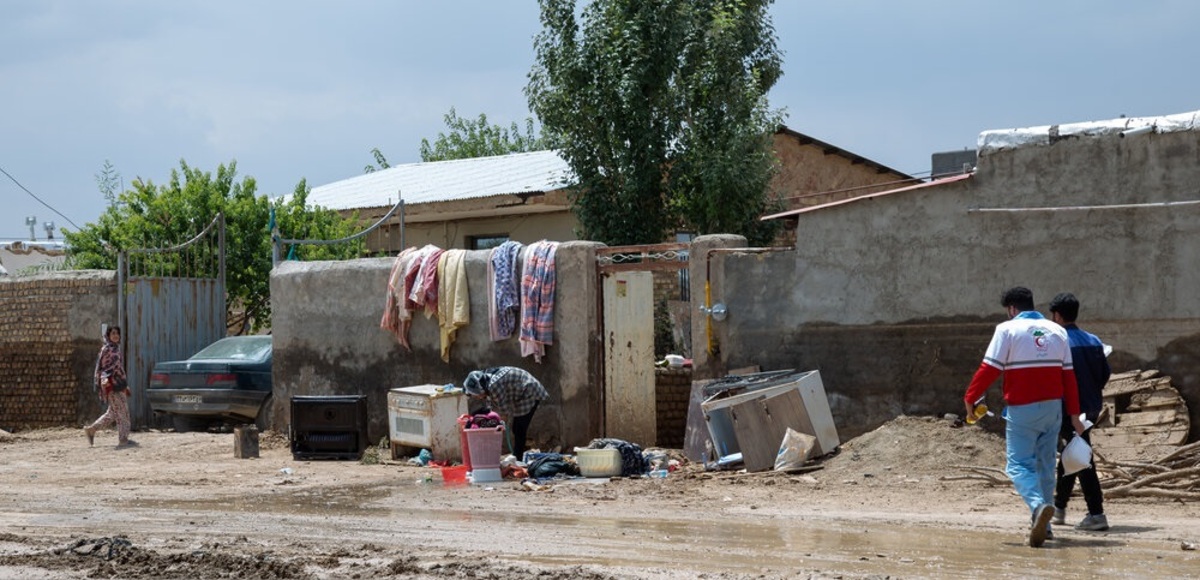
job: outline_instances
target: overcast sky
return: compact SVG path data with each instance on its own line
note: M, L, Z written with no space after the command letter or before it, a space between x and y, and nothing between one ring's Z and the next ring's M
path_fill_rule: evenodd
M95 179L108 159L128 184L136 177L163 184L181 160L207 171L236 159L239 175L255 177L260 194L288 194L303 177L312 187L361 174L376 146L395 164L418 161L419 142L445 129L441 117L453 106L464 116L486 113L491 121L506 124L531 116L522 90L533 59L532 38L540 28L535 0L226 1L136 0L119 1L1 0L0 5L0 167L65 217L59 216L0 173L0 239L27 238L26 215L68 226L95 221L105 204ZM780 0L771 12L784 56L784 76L770 94L773 107L785 109L789 127L909 174L929 171L931 153L974 146L983 130L1180 113L1200 109L1200 84L1194 28L1200 20L1200 2L1189 0L1078 0L989 2Z

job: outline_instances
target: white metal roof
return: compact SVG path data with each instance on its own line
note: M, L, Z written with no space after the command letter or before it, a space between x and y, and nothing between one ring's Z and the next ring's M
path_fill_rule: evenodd
M563 188L571 183L571 172L566 162L554 150L467 159L399 165L313 188L307 200L309 204L335 210L393 206L402 194L406 204L449 201L512 194L546 192Z
M1073 136L1098 136L1116 134L1123 136L1150 133L1161 133L1200 130L1200 110L1186 113L1154 117L1135 117L1048 126L984 131L979 136L977 146L978 152L982 155L1005 149L1013 149L1028 146L1050 145L1055 139Z

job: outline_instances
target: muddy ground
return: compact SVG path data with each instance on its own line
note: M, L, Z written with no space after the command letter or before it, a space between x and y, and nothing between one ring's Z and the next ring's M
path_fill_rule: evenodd
M379 464L345 461L296 461L279 433L263 433L260 459L235 459L232 433L135 432L137 447L116 450L113 432L101 433L91 448L79 429L40 430L0 437L0 578L254 578L269 579L376 578L817 578L1032 577L1183 578L1200 574L1200 505L1169 500L1123 499L1107 502L1111 531L1091 534L1060 525L1042 550L1025 546L1029 514L1009 486L941 478L965 472L960 466L1002 467L1003 441L976 428L954 428L940 419L903 417L845 444L816 471L800 475L709 473L691 464L663 479L620 479L557 484L544 491L527 490L519 482L443 487L438 471L385 460ZM1082 498L1076 497L1069 511L1071 524L1082 516Z

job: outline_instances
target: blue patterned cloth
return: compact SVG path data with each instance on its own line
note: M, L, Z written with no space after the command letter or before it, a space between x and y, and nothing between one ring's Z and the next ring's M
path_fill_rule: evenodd
M496 316L496 334L492 339L497 340L511 337L516 329L520 304L516 271L517 256L522 248L522 244L514 241L507 241L492 250L490 258L495 275L494 284L494 301Z

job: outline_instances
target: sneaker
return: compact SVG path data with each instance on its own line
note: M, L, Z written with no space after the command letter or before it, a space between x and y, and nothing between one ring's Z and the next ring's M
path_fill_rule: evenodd
M1048 534L1050 521L1053 516L1054 507L1049 504L1043 504L1034 511L1033 520L1029 534L1029 545L1036 548L1042 546L1046 539Z
M1065 509L1061 508L1055 507L1054 512L1054 516L1051 522L1056 525L1065 525L1066 523L1065 517L1066 517Z
M1099 514L1095 515L1089 514L1078 524L1074 528L1085 531L1107 531L1109 528L1105 514Z
M88 440L89 446L94 446L95 431L89 427L90 428L84 428L85 434Z

